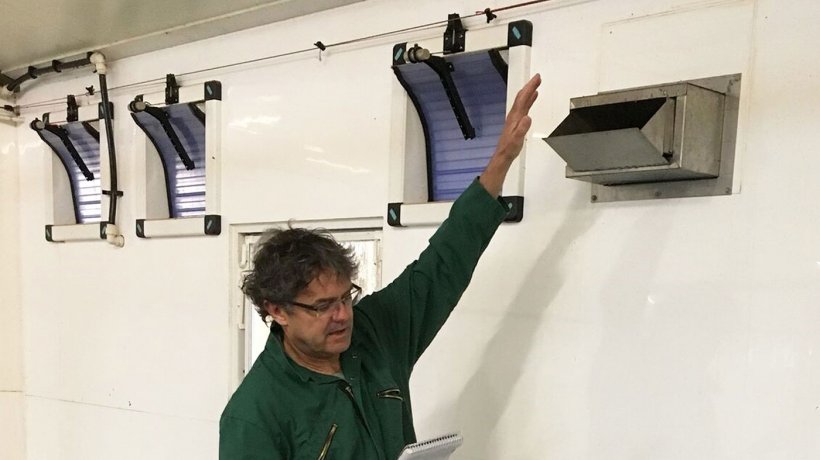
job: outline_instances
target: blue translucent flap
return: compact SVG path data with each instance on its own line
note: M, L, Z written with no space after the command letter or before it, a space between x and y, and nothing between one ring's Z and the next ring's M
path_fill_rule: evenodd
M46 129L37 132L57 155L66 169L69 178L76 223L84 223L99 222L101 218L100 152L99 135L96 129L90 124L86 122L71 122L57 127L66 131L68 139L93 177L91 181L87 179L73 158L64 141L60 137Z
M428 66L422 63L400 65L398 69L408 89L421 110L422 123L426 126L427 146L431 157L428 161L428 171L432 184L431 201L455 200L486 166L493 152L503 127L506 113L506 100L507 86L500 72L493 63L488 51L474 52L445 57L454 66L453 79L476 135L475 139L465 140L438 75Z
M206 166L205 143L205 114L194 104L179 104L166 107L166 112L172 125L188 155L195 165L195 169L187 170L180 161L176 161L176 180L175 203L178 217L205 215L206 205L206 185L205 178Z
M84 223L101 221L101 194L100 171L100 150L99 133L90 123L72 122L62 126L68 132L69 138L88 169L93 175L93 180L86 180L75 163L72 162L71 174L78 178L78 187L75 193L75 198L78 204L80 215L80 222Z
M161 159L165 175L170 217L180 217L205 215L205 170L206 166L205 151L205 115L196 104L176 104L161 109L167 118L169 124L178 138L186 155L193 162L194 168L189 170L182 161L179 154L159 120L147 112L136 112L131 115L153 143Z

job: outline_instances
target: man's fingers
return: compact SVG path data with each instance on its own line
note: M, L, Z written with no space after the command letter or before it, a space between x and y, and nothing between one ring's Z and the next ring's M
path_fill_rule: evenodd
M538 92L536 91L529 95L528 99L524 101L517 99L510 111L508 118L515 118L522 117L528 114L531 108L538 96Z
M528 112L530 108L531 108L535 101L538 97L539 94L538 91L534 91L528 100L526 106L527 112Z
M528 116L524 116L517 125L515 129L515 133L516 137L520 137L523 138L529 130L531 126L533 120Z
M531 78L517 94L510 113L519 112L527 113L537 97L537 89L541 83L541 79L540 74L537 74Z

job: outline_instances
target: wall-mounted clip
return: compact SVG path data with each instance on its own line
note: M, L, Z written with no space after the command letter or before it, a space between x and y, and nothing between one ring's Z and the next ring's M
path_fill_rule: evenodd
M481 12L475 12L477 13L481 13L485 14L487 23L489 24L492 21L498 17L494 14L490 8L487 8Z
M112 195L112 192L111 190L104 190L104 189L100 191L103 195L110 196ZM117 191L113 193L113 195L115 195L119 197L123 197L125 192L118 190Z
M314 42L314 46L318 48L319 50L319 61L322 61L322 53L326 50L327 46L322 43L321 41Z

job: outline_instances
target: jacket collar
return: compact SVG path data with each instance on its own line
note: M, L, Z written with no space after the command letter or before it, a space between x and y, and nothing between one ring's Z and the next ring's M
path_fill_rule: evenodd
M269 335L266 345L261 357L270 365L298 379L304 383L312 382L321 384L330 383L335 383L339 381L338 377L319 373L306 368L300 365L290 358L286 353L281 339L272 331ZM357 335L354 327L353 335L351 341L351 347L340 356L343 371L348 378L347 372L348 366L344 365L349 362L348 355L355 356L359 355L354 351ZM358 368L355 373L358 374Z

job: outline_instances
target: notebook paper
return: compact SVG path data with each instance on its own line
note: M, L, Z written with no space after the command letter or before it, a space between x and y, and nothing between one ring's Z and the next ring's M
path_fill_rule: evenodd
M428 440L408 445L403 450L398 460L447 460L452 453L462 444L464 438L459 434L453 433Z

